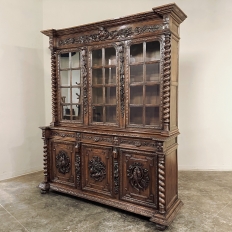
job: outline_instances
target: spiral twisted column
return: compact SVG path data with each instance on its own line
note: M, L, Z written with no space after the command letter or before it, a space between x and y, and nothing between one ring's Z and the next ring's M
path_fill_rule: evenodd
M159 212L161 213L165 213L165 199L166 195L165 188L165 164L164 155L159 155L158 158L158 178L159 194Z
M165 36L164 55L164 64L163 83L163 115L164 129L165 131L169 131L170 117L170 87L171 69L171 37L170 33L166 33Z

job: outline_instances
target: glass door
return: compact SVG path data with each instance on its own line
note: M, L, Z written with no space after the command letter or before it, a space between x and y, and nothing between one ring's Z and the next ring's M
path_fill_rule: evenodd
M61 115L61 120L67 120L71 121L82 122L82 87L81 74L80 59L80 55L79 51L74 52L61 53L59 56L59 67L60 93Z
M155 127L160 125L160 41L153 41L151 42L144 42L136 44L131 44L129 54L130 54L129 63L129 125L134 126L132 125L138 126L139 125L145 127Z
M93 123L112 124L116 124L117 107L116 102L117 102L116 73L116 64L117 66L116 57L116 51L114 47L110 47L108 48L104 48L92 50L91 75L91 88L92 86L91 92L92 94L91 99L91 105L92 109L91 120Z

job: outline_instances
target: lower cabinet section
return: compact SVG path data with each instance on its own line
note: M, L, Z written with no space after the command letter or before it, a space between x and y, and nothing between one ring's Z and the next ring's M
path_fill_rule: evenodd
M123 150L120 151L121 167L122 172L120 176L121 182L121 199L127 201L146 206L157 208L157 155L149 153L139 151Z

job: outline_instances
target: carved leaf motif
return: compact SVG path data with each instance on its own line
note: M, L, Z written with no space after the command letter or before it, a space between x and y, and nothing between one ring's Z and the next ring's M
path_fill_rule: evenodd
M106 165L102 162L100 157L96 156L94 156L92 160L89 161L89 166L88 166L90 174L90 177L94 179L96 181L102 181L106 176Z
M70 159L65 151L61 150L56 157L56 166L59 172L63 174L68 173L70 170Z
M132 165L130 165L128 170L127 171L127 175L129 178L129 182L133 188L135 188L137 191L142 190L144 191L148 186L149 182L148 170L141 167L144 166L140 163L135 163Z

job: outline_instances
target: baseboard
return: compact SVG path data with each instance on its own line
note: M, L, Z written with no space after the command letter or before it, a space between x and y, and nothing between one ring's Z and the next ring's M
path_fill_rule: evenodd
M0 175L0 181L9 179L21 176L28 174L30 174L36 172L41 171L43 170L41 166L37 166L39 167L30 168L25 170L25 169L23 170L10 172L4 173Z
M207 167L191 166L183 166L179 165L178 167L179 171L232 171L232 167L230 166L220 167L222 166L213 166Z

